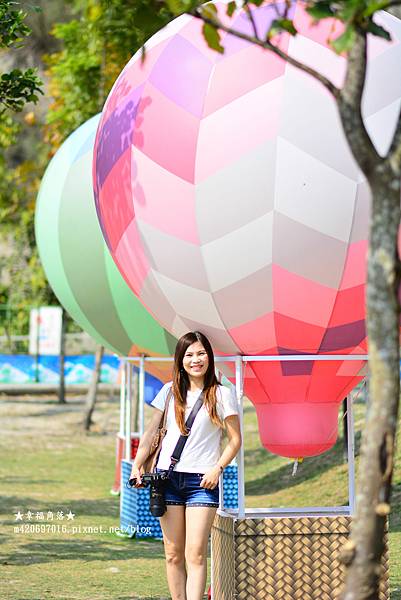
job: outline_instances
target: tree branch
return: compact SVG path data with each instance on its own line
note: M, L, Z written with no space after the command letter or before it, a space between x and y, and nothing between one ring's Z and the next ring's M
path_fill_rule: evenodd
M258 40L259 40L259 34L258 36L257 26L251 10L248 3L245 3L244 8L245 6L245 9L248 14L249 19L252 25L253 30L255 38Z
M356 31L356 39L348 55L346 76L344 84L338 96L338 106L343 128L348 142L355 159L358 163L364 174L368 176L372 169L376 166L383 160L377 152L367 131L362 117L361 106L366 74L367 60L367 36L365 31Z
M190 13L204 22L216 28L221 30L259 46L274 53L288 63L293 66L312 76L318 81L338 100L341 91L327 78L314 69L304 64L293 58L279 48L275 46L269 41L265 41L261 40L257 37L246 34L226 26L219 20L202 14L202 9L197 8Z

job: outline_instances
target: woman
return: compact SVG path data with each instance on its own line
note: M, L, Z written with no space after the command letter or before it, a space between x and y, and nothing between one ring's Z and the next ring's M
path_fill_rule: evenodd
M211 528L219 503L219 476L236 455L241 445L241 437L236 398L229 389L219 384L215 374L213 350L207 338L201 332L190 332L181 337L176 347L172 382L166 384L151 403L155 410L155 414L141 439L132 468L131 476L139 480L143 471L142 466L149 453L150 442L159 425L162 412L170 389L174 392L169 404L167 419L167 432L163 442L157 465L157 470L167 470L170 465L170 457L181 434L186 434L185 423L200 393L204 393L203 405L196 416L189 437L178 462L165 486L166 512L160 519L165 550L167 578L172 600L202 600L205 589L207 570L207 547ZM229 442L220 456L220 444L222 429L225 425Z

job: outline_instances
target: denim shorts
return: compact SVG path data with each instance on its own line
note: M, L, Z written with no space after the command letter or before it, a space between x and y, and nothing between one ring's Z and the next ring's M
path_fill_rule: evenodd
M166 505L200 506L215 507L219 507L219 484L212 490L200 487L200 483L204 473L192 473L173 471L168 479L164 483L164 492ZM164 469L156 468L157 473Z

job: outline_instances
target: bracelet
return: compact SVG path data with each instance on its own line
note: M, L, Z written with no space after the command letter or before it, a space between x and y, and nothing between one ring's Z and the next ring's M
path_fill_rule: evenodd
M224 469L225 468L220 465L216 465L218 466L220 470L220 474L222 474L224 470Z

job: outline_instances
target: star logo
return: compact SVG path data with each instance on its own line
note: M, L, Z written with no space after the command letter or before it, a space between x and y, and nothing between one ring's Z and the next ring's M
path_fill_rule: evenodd
M22 514L20 510L19 509L18 513L14 513L15 515L15 520L18 521L16 520L21 520L22 522L23 518L23 512Z
M70 509L69 512L66 514L67 520L73 520L75 516L75 513L72 513Z

